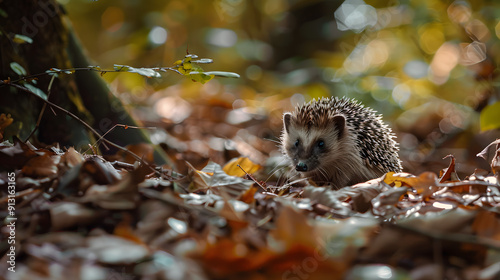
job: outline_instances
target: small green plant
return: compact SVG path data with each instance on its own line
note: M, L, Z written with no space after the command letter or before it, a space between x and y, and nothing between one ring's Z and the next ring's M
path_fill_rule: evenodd
M26 87L39 96L47 101L47 94L36 87L38 76L49 75L56 77L60 74L73 74L77 71L94 71L98 72L102 75L109 72L126 72L138 74L148 78L160 78L163 72L171 71L189 78L194 82L199 82L203 84L209 81L215 77L238 78L241 76L236 73L220 71L213 71L205 72L199 64L206 64L213 63L213 59L205 58L198 59L197 55L188 53L182 60L175 61L172 67L154 67L150 68L144 67L138 68L126 65L115 64L113 69L103 69L98 66L91 66L85 67L64 69L52 68L44 72L27 76L27 72L19 63L15 62L10 63L11 69L21 77L15 80L10 80L10 78L6 80L0 81L0 85L4 84L19 83Z

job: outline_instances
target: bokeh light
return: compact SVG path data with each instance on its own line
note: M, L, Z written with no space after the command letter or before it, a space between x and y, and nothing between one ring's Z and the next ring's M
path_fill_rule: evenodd
M165 43L167 39L168 35L168 33L166 29L162 27L158 26L154 26L149 33L148 38L151 43L155 45L160 45Z
M229 29L213 28L208 31L206 36L206 40L209 44L220 47L231 47L235 45L238 39L238 38L237 34L233 31Z
M351 30L358 33L363 31L366 27L373 26L377 23L377 14L376 9L361 0L348 0L343 2L339 8L335 12L335 18L337 23L338 29L342 31Z

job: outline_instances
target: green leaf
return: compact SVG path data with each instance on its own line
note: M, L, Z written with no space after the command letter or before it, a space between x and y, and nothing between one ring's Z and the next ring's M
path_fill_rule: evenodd
M43 91L36 87L31 84L27 83L23 85L24 86L45 100L47 100L48 97L47 96Z
M231 72L217 71L212 71L208 72L203 72L208 75L213 75L219 77L236 78L240 78L240 75L236 73Z
M128 72L128 71L130 67L125 65L122 65L114 64L114 70L117 71L123 71Z
M13 39L14 42L20 44L27 43L31 44L33 42L32 38L29 37L24 35L16 34L15 35Z
M113 68L117 71L123 71L131 73L136 73L143 76L150 78L153 77L157 77L155 78L161 77L160 73L156 71L152 68L135 68L130 66L124 65L119 65L115 64Z
M500 128L500 101L495 103L487 106L481 111L480 116L480 126L482 131L490 130Z
M51 68L51 69L46 71L46 73L50 74L53 73L59 73L70 74L74 74L75 72L75 70L73 69L63 69L55 68Z
M196 82L199 82L203 84L209 81L215 77L214 75L207 74L204 72L190 72L189 75L192 80Z
M10 64L10 68L17 74L21 76L26 76L27 74L26 70L19 64L16 62L11 62Z

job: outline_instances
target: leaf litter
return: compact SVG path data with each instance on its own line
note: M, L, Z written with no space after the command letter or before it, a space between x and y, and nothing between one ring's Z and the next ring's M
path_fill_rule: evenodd
M241 110L246 127L240 122L228 122L226 116L233 108L222 101L202 101L193 104L192 113L178 123L163 120L165 134L161 144L177 166L175 172L167 166L152 169L121 154L113 156L85 155L72 148L61 150L58 146L40 147L18 141L0 143L0 182L2 189L0 200L3 221L1 270L7 271L8 227L8 173L14 172L16 181L15 214L17 219L15 240L16 272L0 276L10 279L365 279L370 275L390 279L497 279L500 274L500 195L498 178L500 147L496 140L479 155L490 162L492 172L478 170L461 181L455 170L455 158L449 155L450 165L439 173L427 172L417 175L406 173L389 173L380 178L334 191L327 188L312 186L306 181L285 180L286 174L281 168L273 169L279 161L275 142L263 143L255 132L271 125L272 120L254 112ZM147 156L151 149L136 147ZM214 135L213 131L223 131L222 135ZM170 176L160 176L163 171Z

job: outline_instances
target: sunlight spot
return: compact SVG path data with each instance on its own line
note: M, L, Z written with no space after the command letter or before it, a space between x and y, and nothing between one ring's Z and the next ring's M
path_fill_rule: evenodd
M335 11L334 15L337 23L338 29L342 31L351 30L357 33L362 32L365 28L374 26L377 22L377 13L375 8L369 5L365 4L365 2L361 0L347 0Z
M461 52L460 63L464 65L471 65L479 63L483 61L487 58L487 53L486 46L483 42L475 41L469 44L467 43L462 43L460 44Z
M443 209L452 209L453 207L453 205L445 203L439 202L434 202L432 205L433 207Z
M168 33L166 29L162 27L158 26L156 26L152 28L148 35L148 38L150 42L156 45L160 45L166 42L168 35Z
M451 20L457 23L458 23L462 24L467 22L470 18L472 14L471 10L468 3L464 1L456 1L450 5L447 10L448 15Z
M394 87L394 88L392 92L392 99L398 103L400 107L404 107L406 103L407 103L411 96L411 90L409 86L405 84L399 84Z
M391 279L393 276L392 270L388 267L384 266L385 267L381 267L376 271L376 275L381 279Z
M169 218L168 221L168 225L174 230L178 233L183 234L187 232L187 226L185 222L174 218Z
M165 118L170 120L175 123L179 123L191 115L192 109L191 105L186 101L181 98L172 96L170 97L166 97L161 99L157 101L154 107L157 114Z
M444 84L448 80L450 73L457 64L458 64L460 52L458 46L452 43L444 43L436 52L430 66L431 72L431 76L430 80L436 84Z
M420 37L419 43L423 50L428 54L434 54L445 41L445 37L442 29L442 25L438 24L429 24L422 27L418 30Z
M412 60L405 64L404 68L403 69L405 73L409 76L414 79L418 79L426 77L428 73L429 66L426 62L419 60Z

